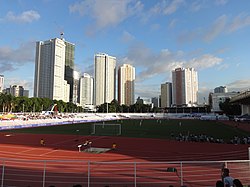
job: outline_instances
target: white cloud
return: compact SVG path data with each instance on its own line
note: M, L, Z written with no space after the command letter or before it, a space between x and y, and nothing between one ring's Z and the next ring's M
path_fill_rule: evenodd
M148 98L156 97L160 95L160 84L156 83L158 84L149 84L145 85L138 83L140 84L135 83L136 93L135 92L136 96L137 99L138 96Z
M240 14L233 18L228 17L227 15L223 15L217 18L211 25L206 28L198 28L194 30L188 31L182 31L182 33L178 36L177 41L181 43L187 43L191 42L195 40L202 39L206 42L210 42L222 34L230 34L246 27L250 27L250 17L248 14L244 13L240 13Z
M162 14L166 15L170 15L176 12L185 2L184 0L175 0L169 1L163 0L159 2L153 7L149 10L149 14L151 15Z
M5 87L9 87L11 85L18 85L23 86L26 91L28 89L29 90L33 89L33 83L32 81L24 80L20 77L9 77L9 78L5 80Z
M168 27L170 29L171 29L175 28L177 21L177 19L173 19L169 22Z
M250 89L250 80L248 79L245 79L241 80L237 80L233 82L229 83L226 85L230 91L241 91Z
M233 19L232 22L228 25L228 29L227 29L229 33L233 32L245 27L250 26L250 16L246 15L248 14L242 13L240 14Z
M215 0L215 4L218 5L223 5L227 4L228 0Z
M174 13L183 5L185 1L183 0L174 0L172 1L171 2L171 3L164 7L163 12L165 15L169 15Z
M124 43L127 43L133 41L135 37L127 31L123 31L122 36L121 38Z
M194 58L189 61L185 64L187 68L188 67L192 67L196 69L197 70L205 69L220 65L223 60L223 59L216 57L210 54L205 54L203 55L198 58Z
M34 61L34 42L27 42L29 43L24 43L19 46L19 48L15 49L11 48L7 46L3 47L0 47L0 72L2 73L6 71L12 71L23 65L32 61Z
M220 33L224 31L226 27L227 16L225 15L223 15L218 18L217 18L213 24L208 30L205 34L204 39L204 40L208 42L212 40L217 37Z
M23 23L30 23L39 19L40 19L40 17L39 13L33 10L30 10L28 11L23 12L19 15L15 15L15 13L11 11L8 12L3 20L10 21L10 22Z
M138 44L138 45L131 47L126 57L118 60L122 63L127 63L131 64L135 66L137 70L137 80L142 82L160 76L168 77L172 70L178 67L192 67L198 70L205 69L213 67L217 67L221 65L223 59L217 57L211 54L205 54L201 55L197 58L194 58L190 60L187 58L188 54L184 53L183 51L179 51L173 52L166 49L162 49L159 53L155 53L150 49L146 47L142 44Z
M190 6L190 10L193 12L196 12L200 10L203 6L204 1L199 0L195 0L197 1L192 2Z
M130 17L139 13L143 7L143 6L140 1L122 0L123 1L111 0L107 1L101 0L88 0L84 1L78 2L70 6L69 9L71 13L78 13L82 16L88 15L92 17L93 20L94 18L95 24L92 25L97 25L97 29L104 28L106 28L110 26L114 26L122 22L126 19Z

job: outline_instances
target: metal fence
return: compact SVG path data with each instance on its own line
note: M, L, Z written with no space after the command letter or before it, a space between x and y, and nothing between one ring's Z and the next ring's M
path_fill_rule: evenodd
M77 184L81 185L83 187L106 187L104 186L115 187L166 187L170 185L177 187L184 185L188 187L208 187L215 186L216 181L221 179L221 170L223 165L230 169L230 175L241 180L245 186L250 185L250 160L230 161L203 161L167 162L126 162L117 160L116 162L99 162L75 160L39 160L35 161L12 159L2 159L1 162L2 165L0 170L1 182L1 187L28 187L47 187L51 186L60 187L71 187Z

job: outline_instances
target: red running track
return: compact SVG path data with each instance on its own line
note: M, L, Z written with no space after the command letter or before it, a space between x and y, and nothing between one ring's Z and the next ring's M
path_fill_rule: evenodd
M0 133L0 156L2 160L2 167L1 173L5 185L23 187L27 187L28 185L36 187L44 185L43 181L46 181L45 186L54 185L57 187L69 187L77 183L87 186L89 182L92 186L103 186L108 183L110 186L134 186L135 179L139 187L154 186L158 187L171 185L180 186L180 173L166 173L166 167L175 167L180 172L180 161L207 161L230 160L248 160L248 145L217 144L213 143L205 143L181 142L157 139L128 138L122 137L107 137L60 135L55 135L45 134L41 135L33 134L10 134ZM185 164L185 175L182 179L183 184L190 186L213 186L218 178L220 180L220 163L207 163L205 164ZM83 152L78 152L78 145L83 143L88 138L92 143L92 147L105 148L110 148L115 141L118 149L98 154ZM39 144L42 137L45 141L45 147ZM204 175L204 172L209 172L209 174ZM240 177L244 175L236 173ZM247 180L249 175L245 173ZM231 165L232 169L237 166ZM135 167L136 169L136 178L135 175Z

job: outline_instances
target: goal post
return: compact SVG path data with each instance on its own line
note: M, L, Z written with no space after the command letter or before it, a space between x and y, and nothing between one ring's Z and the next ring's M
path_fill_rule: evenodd
M92 123L91 134L94 135L102 135L117 136L121 135L122 131L122 129L121 124L114 124L98 123L94 123L93 125Z

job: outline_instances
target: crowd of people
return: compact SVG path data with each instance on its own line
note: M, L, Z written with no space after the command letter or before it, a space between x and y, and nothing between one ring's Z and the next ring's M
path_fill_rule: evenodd
M227 142L220 138L215 138L211 136L204 134L200 134L198 135L190 133L186 134L179 133L176 137L172 132L171 134L171 139L173 139L179 141L199 142L203 142L218 143L222 143L239 144L250 144L250 136L241 137L235 136Z
M246 136L241 138L242 137L234 136L230 141L231 144L250 144L250 136Z
M198 134L200 135L190 134L185 135L181 133L180 132L178 136L174 137L174 135L172 132L171 136L172 138L176 138L174 139L178 141L183 141L198 142L202 142L219 143L224 143L224 140L222 139L215 138L211 136L209 136L205 134Z

